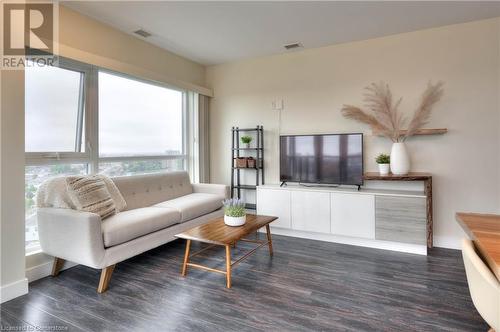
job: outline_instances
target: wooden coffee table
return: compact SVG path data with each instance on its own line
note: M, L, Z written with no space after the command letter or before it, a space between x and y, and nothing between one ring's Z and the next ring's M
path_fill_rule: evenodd
M246 223L242 226L234 227L225 225L223 217L218 218L206 224L195 227L185 232L175 235L178 238L187 239L186 248L182 268L182 276L186 276L188 266L226 275L226 282L227 288L231 288L231 268L236 265L263 246L268 245L270 256L273 256L273 251L272 242L269 224L278 218L273 216L269 216L253 215L249 214L246 218ZM190 258L195 256L214 246L224 246L226 254L226 269L225 271L189 262ZM236 245L237 241L248 242L258 244L257 247L249 251L236 261L231 262L231 246ZM265 226L266 227L267 241L252 240L243 238ZM194 253L190 253L191 241L196 241L209 244L210 245Z

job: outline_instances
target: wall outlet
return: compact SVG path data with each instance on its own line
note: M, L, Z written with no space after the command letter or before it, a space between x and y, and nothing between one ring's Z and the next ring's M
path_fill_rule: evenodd
M273 100L271 103L271 109L274 110L283 110L284 106L283 99L276 99L278 100Z

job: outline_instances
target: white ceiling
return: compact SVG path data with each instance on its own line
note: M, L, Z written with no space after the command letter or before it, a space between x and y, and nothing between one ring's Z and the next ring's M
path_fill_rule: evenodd
M416 2L385 2L375 1L353 2L173 2L161 1L70 1L62 4L128 33L141 28L154 34L146 41L205 65L218 64L252 57L290 52L282 48L285 43L300 42L306 48L311 48L358 40L366 39L422 29L500 16L500 2L453 2L449 1L433 2L426 1Z

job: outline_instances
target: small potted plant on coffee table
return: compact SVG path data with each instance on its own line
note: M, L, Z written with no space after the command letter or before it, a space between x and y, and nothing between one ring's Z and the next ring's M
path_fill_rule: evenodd
M224 211L224 223L229 226L240 226L244 225L246 221L246 217L245 204L242 199L234 198L230 198L232 199L227 199L223 201Z
M242 136L241 139L242 143L245 144L245 148L249 148L250 146L251 140L252 142L252 137L250 136Z
M387 175L389 174L390 162L390 156L386 154L380 154L376 157L376 161L378 165L380 175Z

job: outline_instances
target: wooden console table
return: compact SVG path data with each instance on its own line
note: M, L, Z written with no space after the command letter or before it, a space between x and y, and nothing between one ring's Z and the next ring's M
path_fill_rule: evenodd
M389 181L424 181L424 191L426 198L426 215L427 245L428 249L433 247L433 215L432 192L432 176L430 173L416 172L411 172L405 175L397 175L391 174L385 175L381 175L377 172L368 172L364 174L364 180Z
M456 219L461 226L474 242L476 247L480 252L486 262L499 281L500 281L500 215L469 213L456 213Z

